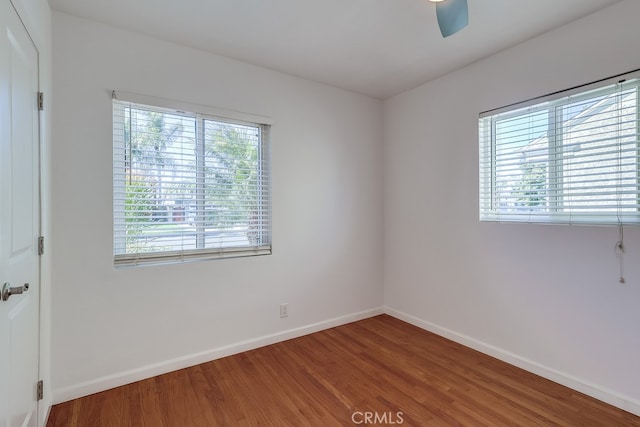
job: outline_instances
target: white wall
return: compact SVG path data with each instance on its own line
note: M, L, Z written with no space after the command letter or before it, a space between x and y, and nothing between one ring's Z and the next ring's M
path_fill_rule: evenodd
M53 17L53 79L55 95L53 125L53 207L54 241L53 381L58 402L225 354L378 313L382 306L382 102L341 90L54 12ZM111 89L121 90L272 117L273 256L115 270L113 264L112 233L112 184ZM279 303L289 302L289 318L279 319Z
M385 305L392 314L636 412L640 412L640 229L631 226L626 229L625 285L618 284L618 263L613 249L619 235L615 228L600 227L517 225L478 223L478 112L639 68L640 34L640 1L627 0L586 18L536 38L386 101L385 106L384 193L385 219Z
M28 31L38 51L39 71L39 88L45 95L44 111L40 112L41 188L41 233L48 242L50 238L51 207L50 186L51 112L51 95L52 91L51 70L51 57L52 53L51 38L51 12L47 0L10 0ZM41 259L40 306L40 378L44 383L44 399L39 403L38 425L44 425L52 402L51 383L51 297L52 293L51 276L51 251L47 249Z
M640 15L640 2L629 0L386 101L383 110L380 101L54 12L53 198L53 381L55 401L61 401L222 355L377 313L382 302L384 266L384 301L390 313L640 414L640 336L636 329L640 323L640 230L630 227L626 231L625 285L618 285L618 265L613 249L618 233L614 228L491 224L478 222L477 116L478 112L639 67L640 32L634 18ZM274 256L121 270L112 268L110 89L117 89L273 117ZM290 303L290 318L278 319L278 304Z

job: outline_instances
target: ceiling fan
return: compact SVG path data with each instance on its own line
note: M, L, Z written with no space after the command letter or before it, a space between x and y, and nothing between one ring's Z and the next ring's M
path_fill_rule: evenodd
M436 3L436 13L439 26L443 37L447 37L459 31L468 25L468 9L467 0L428 0L435 3Z

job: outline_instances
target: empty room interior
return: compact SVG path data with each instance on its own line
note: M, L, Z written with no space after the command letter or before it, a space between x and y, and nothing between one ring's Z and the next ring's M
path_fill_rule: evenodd
M425 425L640 425L640 1L636 0L272 0L2 0L3 35L0 65L0 284L0 426Z

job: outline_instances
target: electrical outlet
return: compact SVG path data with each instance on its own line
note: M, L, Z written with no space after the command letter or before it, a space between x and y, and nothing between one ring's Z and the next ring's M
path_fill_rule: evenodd
M288 303L282 303L280 306L280 317L283 318L288 317Z

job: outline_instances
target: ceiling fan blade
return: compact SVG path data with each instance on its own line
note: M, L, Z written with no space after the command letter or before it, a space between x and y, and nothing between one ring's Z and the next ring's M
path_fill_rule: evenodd
M445 38L459 31L463 28L468 25L468 9L467 0L448 0L436 3L436 12L437 18L442 35Z

